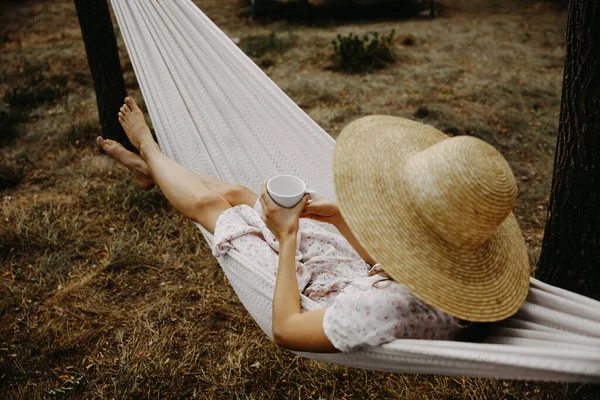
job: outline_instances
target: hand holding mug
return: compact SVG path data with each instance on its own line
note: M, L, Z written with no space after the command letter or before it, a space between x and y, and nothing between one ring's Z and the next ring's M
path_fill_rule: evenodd
M280 175L270 178L267 182L267 191L273 201L282 207L289 208L294 208L307 192L311 197L308 204L312 203L315 193L315 191L308 189L306 183L298 177L291 175Z
M261 217L269 230L273 233L276 238L280 241L287 237L295 237L299 229L299 222L300 214L307 204L309 200L306 193L301 194L299 202L292 208L285 208L276 203L269 193L266 182L263 186L261 195L259 199L262 209L262 213Z

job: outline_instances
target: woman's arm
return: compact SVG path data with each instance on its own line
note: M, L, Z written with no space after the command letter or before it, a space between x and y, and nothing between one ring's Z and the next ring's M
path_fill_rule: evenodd
M317 199L312 203L307 205L302 212L301 216L319 221L333 224L352 246L362 259L370 265L373 266L376 262L362 246L352 232L344 219L337 204L333 200L322 197Z
M300 293L299 292L295 268L296 234L279 238L279 263L273 301L273 310L272 325L274 340L277 345L291 350L321 352L332 352L337 351L325 334L323 327L323 319L326 308L301 313Z
M278 206L269 196L264 185L260 200L263 214L262 219L277 239L279 243L279 261L273 300L273 306L272 327L275 343L282 347L298 351L331 352L337 351L325 334L323 324L325 309L322 309L301 313L300 294L297 281L295 264L296 240L299 227L299 215L307 204L308 196L304 197L296 207L289 209Z
M376 264L376 262L370 255L367 251L360 243L354 235L341 214L342 213L338 213L338 217L333 220L333 224L352 246L355 250L365 262L372 266Z

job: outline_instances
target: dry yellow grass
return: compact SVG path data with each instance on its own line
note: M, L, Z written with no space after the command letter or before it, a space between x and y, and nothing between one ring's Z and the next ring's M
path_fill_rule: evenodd
M155 190L145 193L137 189L126 171L101 154L92 143L98 129L94 95L72 0L1 2L0 27L0 98L20 105L2 106L13 115L14 141L4 132L0 156L0 397L9 399L78 398L275 398L354 399L380 398L435 399L592 399L598 393L590 386L380 373L345 368L298 358L277 348L261 333L237 299L196 228L182 219ZM267 73L320 124L335 137L346 123L363 114L382 113L416 117L454 134L476 134L499 148L508 158L521 185L517 213L534 259L538 253L550 183L560 93L565 13L545 3L444 2L441 18L363 22L319 23L320 27L280 21L260 23L240 15L238 0L198 0L198 4L232 37L268 34L272 30L298 37L295 46L283 54L268 54ZM339 33L392 30L398 32L397 65L372 75L352 76L328 71L330 41ZM129 93L140 97L135 77L120 41ZM407 34L415 40L411 47L402 43Z

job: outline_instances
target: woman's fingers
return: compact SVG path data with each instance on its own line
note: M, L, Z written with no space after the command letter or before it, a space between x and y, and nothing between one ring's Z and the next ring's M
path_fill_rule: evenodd
M300 212L301 213L305 210L308 202L310 198L310 195L306 194L305 194L300 201L294 208Z
M261 206L262 210L262 214L261 216L264 222L266 219L267 214L272 207L271 203L272 201L267 191L266 183L267 182L263 183L261 194L259 199Z
M266 205L267 202L267 198L270 197L267 190L266 183L263 183L261 194L261 198Z
M313 203L309 204L306 204L306 205L303 210L302 209L301 215L310 214L314 212L313 208Z
M262 206L268 210L273 210L277 207L278 207L269 194L267 188L266 183L267 182L263 183L263 188L261 196L261 198L263 201L263 203L261 203Z

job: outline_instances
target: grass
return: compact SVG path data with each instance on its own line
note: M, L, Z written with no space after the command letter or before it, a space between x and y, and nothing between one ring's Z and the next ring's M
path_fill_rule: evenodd
M259 58L267 54L281 54L292 48L297 39L290 33L287 38L282 38L277 36L276 32L272 31L269 35L255 35L245 38L242 45L242 49L248 56Z
M5 96L4 100L13 108L31 110L37 108L40 104L49 103L59 98L64 94L64 90L59 87L50 87L41 85L33 84L33 86L24 88L14 88Z
M34 109L43 104L53 102L66 94L66 87L70 78L64 75L55 75L47 76L37 71L33 71L29 68L25 68L24 75L34 74L24 87L13 87L4 95L4 100L11 108L25 111Z
M296 36L290 33L285 37L278 36L274 30L269 35L251 35L242 40L241 45L241 49L249 56L256 60L260 66L266 68L274 65L276 56L283 54L292 48L295 44L297 40Z
M11 108L4 105L0 104L0 148L5 146L11 143L16 137L18 133L17 125L22 122L26 121L26 115L23 111L11 109Z
M428 8L429 3L417 0L394 1L326 0L257 0L253 2L251 11L253 17L261 19L283 19L315 26L329 24L333 21L354 21L394 18L405 18L413 16Z
M99 152L92 143L98 125L95 100L73 2L65 0L12 3L0 16L3 42L1 46L0 98L5 99L0 113L3 138L8 125L13 133L0 152L0 398L7 399L139 399L143 398L258 399L264 398L349 399L595 399L598 387L554 383L383 373L330 365L300 358L273 345L258 328L239 301L197 229L185 220L166 202L158 189L139 191L128 173ZM497 145L508 159L518 179L520 193L516 212L532 255L539 250L550 184L562 73L565 12L543 4L502 2L514 11L490 12L488 2L475 3L471 2L436 20L384 21L319 28L270 23L262 28L276 32L274 41L267 34L255 44L260 58L275 60L267 69L270 76L334 138L349 121L366 114L381 113L416 118L453 134L476 134ZM405 61L367 75L348 75L326 69L332 39L338 36L396 29L399 38L415 37ZM257 26L238 16L237 0L203 0L203 10L233 37L250 38ZM141 99L134 74L127 67L129 94ZM289 30L296 41L287 50L276 41L287 42Z
M59 99L68 93L68 88L69 78L65 75L54 75L50 73L50 66L46 61L31 63L25 61L21 75L23 81L21 85L9 86L5 92L3 98L4 103L0 105L0 148L9 144L16 138L18 131L17 127L19 123L26 122L30 117L31 112L35 110L40 106L49 104Z
M82 120L74 122L72 126L70 126L64 138L64 142L76 146L81 146L85 144L89 145L93 145L94 142L91 140L98 134L99 130L99 121L92 119Z

